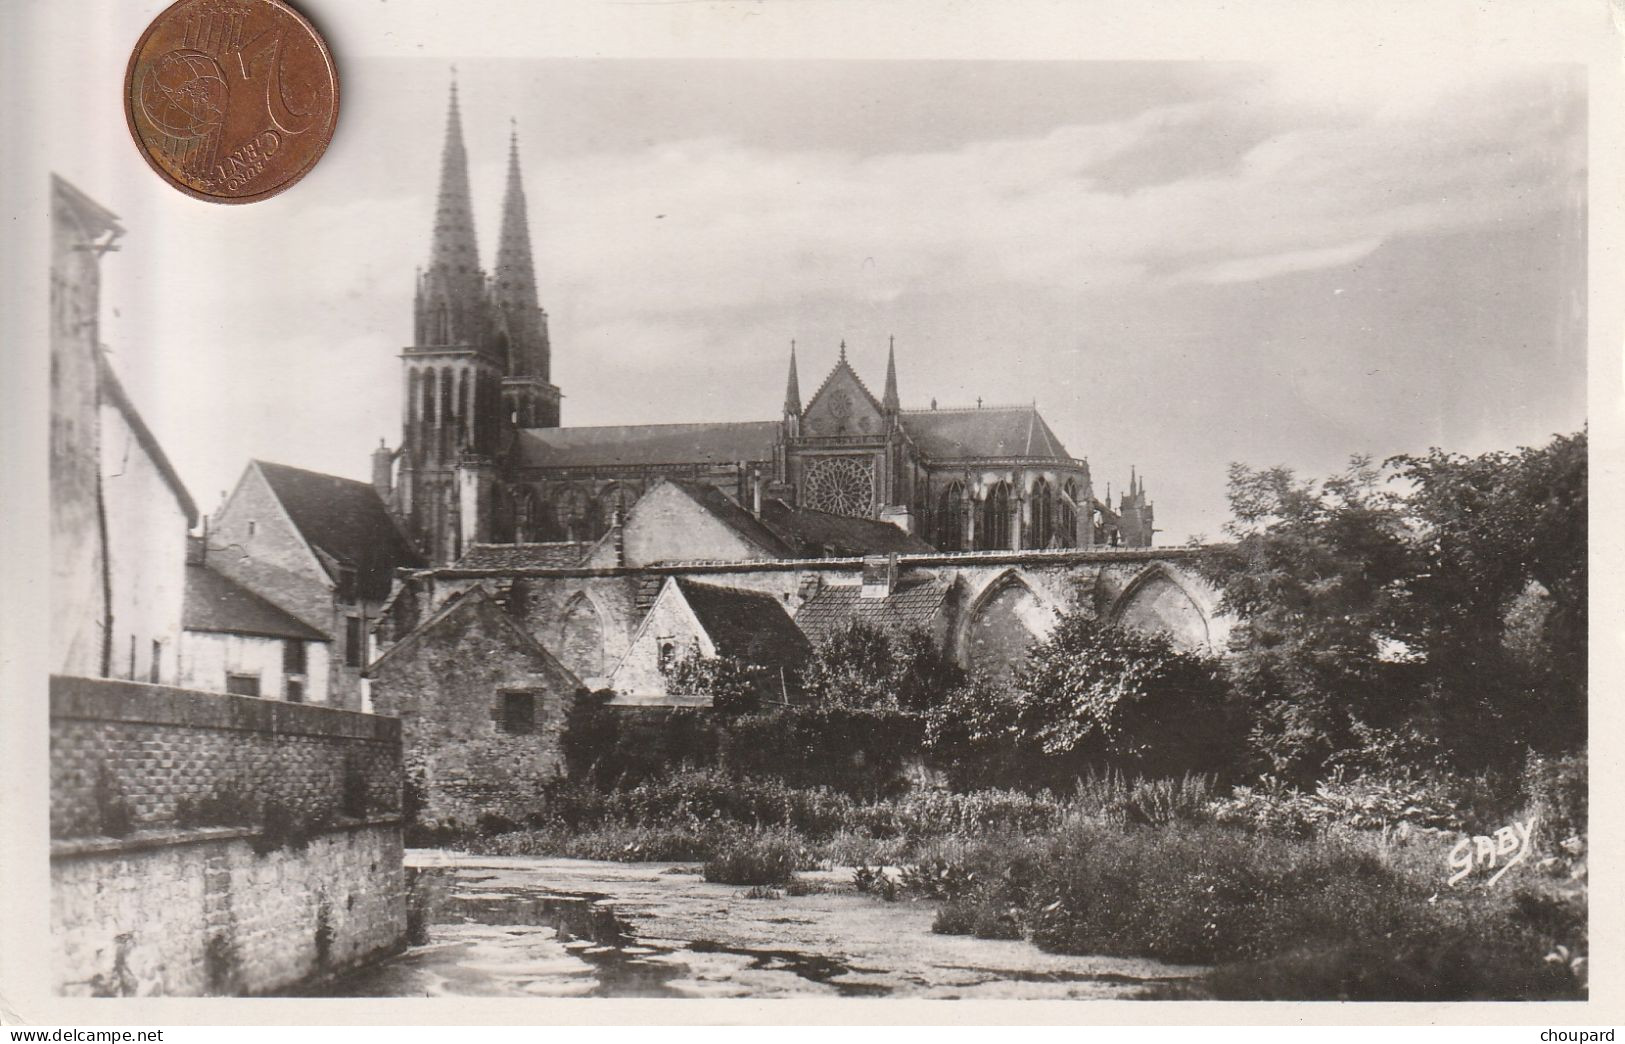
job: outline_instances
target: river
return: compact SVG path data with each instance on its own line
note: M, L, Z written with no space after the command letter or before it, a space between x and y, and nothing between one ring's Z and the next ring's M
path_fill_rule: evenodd
M478 856L435 850L411 850L406 861L413 894L413 943L405 953L325 985L321 995L347 997L493 996L498 997L779 997L846 996L937 998L1131 998L1151 987L1198 974L1205 969L1171 966L1148 960L1050 955L1024 942L937 935L930 930L937 903L884 900L856 892L849 869L798 874L814 893L752 899L747 888L705 883L696 864L598 862L552 858Z

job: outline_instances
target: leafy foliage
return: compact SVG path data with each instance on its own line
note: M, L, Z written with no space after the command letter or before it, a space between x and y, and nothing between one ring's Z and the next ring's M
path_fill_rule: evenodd
M1223 681L1215 664L1195 654L1179 650L1164 635L1147 635L1100 623L1087 608L1065 612L1049 637L1033 646L1010 684L980 677L952 692L929 716L926 741L935 761L947 767L958 785L1014 784L1024 786L1064 784L1099 766L1158 774L1223 769L1231 759L1234 727Z
M933 707L963 681L963 672L939 648L928 632L915 628L897 635L854 619L819 643L800 673L802 688L807 697L821 705L859 709L890 709L919 712Z
M1232 544L1207 556L1205 569L1223 591L1221 609L1237 617L1227 667L1231 684L1248 702L1255 767L1292 782L1309 785L1334 765L1369 772L1446 767L1477 770L1519 761L1526 746L1544 754L1576 749L1585 739L1586 565L1586 436L1583 431L1535 449L1467 456L1442 452L1392 458L1379 468L1368 458L1355 457L1347 470L1320 483L1298 479L1289 469L1231 467Z
M672 662L666 677L667 692L673 695L709 698L713 709L724 714L753 713L762 707L764 690L772 688L778 673L766 667L729 656L704 657L694 648Z
M1480 762L1513 758L1525 744L1545 753L1575 749L1584 742L1587 632L1587 434L1562 435L1543 447L1468 457L1435 449L1425 456L1396 457L1389 462L1414 489L1405 502L1414 520L1421 566L1407 582L1405 640L1420 652L1429 693L1460 761Z

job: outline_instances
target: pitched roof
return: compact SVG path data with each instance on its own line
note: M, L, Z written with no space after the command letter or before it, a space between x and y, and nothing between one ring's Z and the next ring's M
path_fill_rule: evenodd
M586 556L596 545L592 542L567 541L559 542L504 544L473 544L451 568L464 569L483 569L566 568L581 564Z
M895 634L915 628L929 628L941 610L951 585L937 579L917 579L900 584L888 597L863 599L858 585L827 586L801 606L794 621L811 642L819 643L855 619Z
M183 628L190 631L213 632L251 635L261 637L329 641L328 637L259 595L204 564L188 563L186 567L183 612Z
M1034 406L904 411L899 415L903 428L928 457L939 460L981 457L1028 457L1044 459L1071 459L1069 454Z
M794 549L760 520L715 487L706 483L665 478L667 483L684 493L713 517L759 549L775 557L787 558L796 556Z
M879 520L843 516L811 509L794 507L778 498L763 501L761 521L792 548L798 557L847 556L890 553L929 552L934 548L891 523Z
M99 391L103 400L111 402L124 417L136 439L173 493L189 525L195 525L198 519L198 512L195 504L180 477L155 437L147 426L104 355L98 352Z
M116 237L124 233L117 216L58 174L52 173L50 177L52 189L52 208L68 211L81 226L81 230L87 238L95 238L110 232Z
M425 564L395 524L374 487L368 483L262 461L254 461L306 542L319 551L324 565L337 577L328 559L355 568L358 594L367 600L387 598L396 567L420 567Z
M565 467L705 463L771 460L781 424L768 421L580 427L523 430L519 434L519 457L521 465L535 467Z
M381 666L419 644L424 636L443 626L454 617L471 613L480 613L487 622L486 626L506 634L515 647L525 652L546 672L554 675L555 681L570 687L581 688L580 679L503 610L482 585L477 584L468 590L454 594L435 612L406 635L387 649L362 671L364 676L375 678Z
M720 654L760 665L797 663L811 651L808 641L779 600L769 593L707 584L675 577L674 582Z

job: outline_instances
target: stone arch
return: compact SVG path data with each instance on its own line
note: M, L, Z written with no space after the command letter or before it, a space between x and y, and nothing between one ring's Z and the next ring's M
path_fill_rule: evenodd
M999 480L987 489L981 501L981 516L978 520L976 545L978 550L1006 550L1011 548L1011 488L1007 481Z
M965 497L963 484L955 479L944 489L939 499L935 522L935 542L937 549L945 551L963 550Z
M580 590L565 602L556 631L557 643L549 643L558 659L581 679L602 678L608 673L609 665L606 658L604 615L597 603L586 590Z
M586 539L590 523L591 498L586 488L572 484L561 487L555 491L553 498L553 516L555 523L555 532L548 539L577 541Z
M432 366L424 370L422 374L422 398L421 421L426 426L432 426L437 422L436 407L437 396L436 392L437 372Z
M1031 643L1047 636L1054 622L1056 612L1013 567L999 574L972 600L962 615L957 628L956 656L961 666L973 672L997 675L1007 674L1021 661Z
M1185 649L1206 652L1214 652L1210 622L1213 607L1204 604L1207 600L1191 589L1176 572L1163 563L1159 562L1148 566L1135 576L1111 604L1105 618L1112 625L1147 633L1158 632L1167 634L1175 645Z
M527 487L519 487L514 494L514 541L520 543L533 541L536 537L536 529L539 523L539 516L536 496L532 490Z
M1049 547L1052 539L1055 535L1055 502L1054 487L1041 475L1032 484L1029 496L1030 524L1025 543L1027 547L1041 549Z
M612 481L599 490L593 505L593 517L591 537L597 539L603 536L612 527L617 509L624 513L634 498L629 496L626 487L620 483Z

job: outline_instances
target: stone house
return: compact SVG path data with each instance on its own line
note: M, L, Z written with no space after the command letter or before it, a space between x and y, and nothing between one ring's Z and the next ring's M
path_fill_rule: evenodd
M331 638L207 565L200 559L187 563L185 609L179 668L179 685L190 689L319 704L327 703Z
M704 659L725 657L764 669L758 693L766 702L791 702L794 669L806 658L811 646L779 600L769 593L672 577L666 580L609 680L618 704L676 706L709 704L708 699L668 692L669 672L682 657L695 654Z
M370 657L369 634L390 595L396 570L423 564L392 518L372 484L256 460L249 463L233 491L215 513L207 534L208 565L316 630L332 641L326 684L329 704L348 709L367 709L362 673Z
M538 809L541 785L565 772L560 744L566 711L582 687L579 679L524 631L480 585L444 603L430 618L367 667L375 712L400 718L406 770L419 822L473 826L481 815L496 814L518 819Z
M174 684L182 629L183 575L188 530L197 520L197 509L168 458L112 370L101 347L99 314L100 258L124 232L115 215L53 175L50 310L51 380L50 494L51 556L51 671L58 673Z

